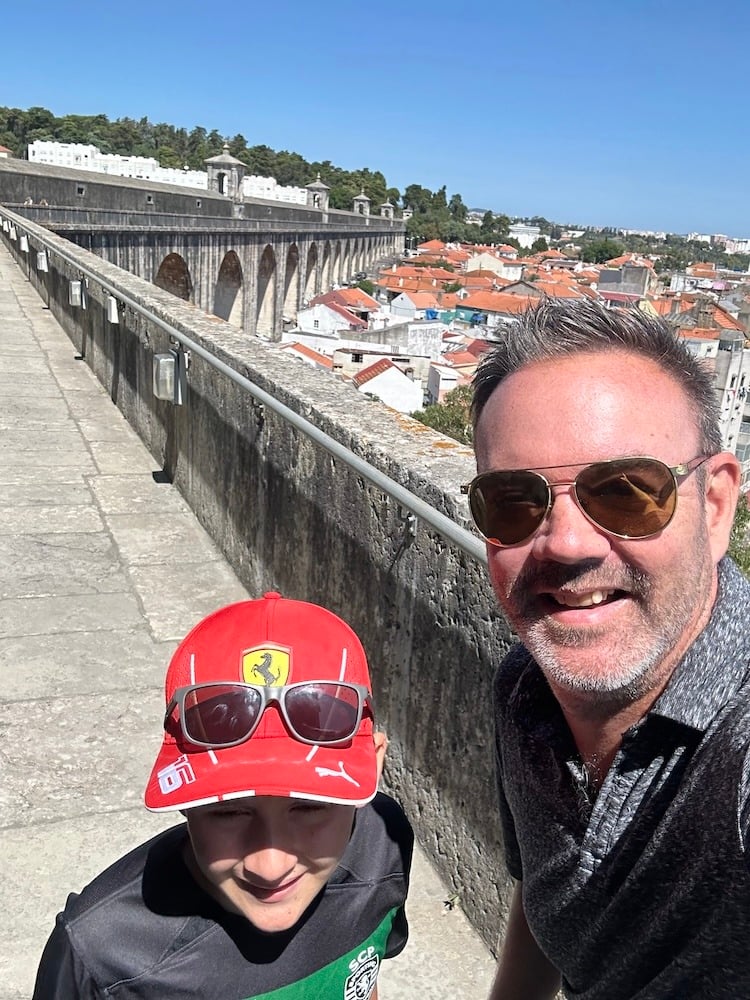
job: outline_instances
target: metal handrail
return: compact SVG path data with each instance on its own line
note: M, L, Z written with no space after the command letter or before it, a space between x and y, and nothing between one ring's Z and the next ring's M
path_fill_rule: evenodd
M143 317L160 328L183 347L193 352L242 388L260 402L334 456L342 460L375 487L390 496L411 514L420 519L472 558L485 565L487 561L485 545L479 538L433 507L360 457L214 355L210 352L75 258L52 244L42 235L34 233L33 238L84 275ZM0 207L0 216L5 215L19 230L29 221ZM25 230L27 236L33 235Z

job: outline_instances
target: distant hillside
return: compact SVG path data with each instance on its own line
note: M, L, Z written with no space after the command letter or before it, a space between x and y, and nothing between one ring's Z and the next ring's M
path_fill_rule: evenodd
M17 157L25 157L28 144L36 139L95 145L104 152L157 158L161 166L202 170L206 159L221 152L224 142L228 142L230 153L245 163L250 174L274 177L280 185L306 186L318 175L331 188L330 199L332 207L351 211L353 198L364 190L376 211L387 199L397 207L402 198L398 189L388 186L383 173L365 168L349 172L329 162L308 162L298 153L274 150L264 145L249 146L241 133L231 137L222 136L218 131L196 126L191 131L166 124L154 124L144 117L138 120L123 118L111 121L104 115L85 116L77 115L55 116L45 108L35 107L24 110L0 106L0 144L9 147Z

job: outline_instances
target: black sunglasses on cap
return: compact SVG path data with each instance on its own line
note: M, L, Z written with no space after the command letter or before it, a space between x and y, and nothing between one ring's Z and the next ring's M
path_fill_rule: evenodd
M526 541L538 530L551 510L554 499L553 488L571 485L574 501L590 522L608 534L622 538L646 538L658 533L670 523L676 508L679 482L706 461L709 456L700 456L672 468L655 458L638 456L596 462L584 467L572 481L550 483L540 471L524 470L498 470L481 473L460 489L468 496L472 516L481 534L494 546L512 546ZM569 466L554 466L541 469L545 471Z
M249 739L257 728L267 706L273 701L277 704L285 724L294 738L306 744L336 745L350 741L358 731L366 703L372 708L372 699L367 687L346 682L330 681L304 681L280 687L254 685L240 682L212 682L181 687L175 691L167 707L164 728L170 731L172 714L177 707L180 727L185 739L195 745L206 748L219 749L236 746Z

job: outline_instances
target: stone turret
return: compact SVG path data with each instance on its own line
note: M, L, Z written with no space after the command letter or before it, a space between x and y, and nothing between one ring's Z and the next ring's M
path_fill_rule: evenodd
M360 194L353 199L353 211L358 214L366 216L370 214L370 198L364 194L364 190L362 187Z
M380 206L380 213L381 217L392 220L394 217L394 207L392 203L388 200Z
M208 190L228 197L233 201L240 204L243 200L242 183L246 170L246 165L240 160L230 154L228 143L224 142L222 153L205 160L208 176Z
M330 188L322 182L318 173L315 181L306 186L307 194L307 206L313 208L323 211L327 211L328 207Z

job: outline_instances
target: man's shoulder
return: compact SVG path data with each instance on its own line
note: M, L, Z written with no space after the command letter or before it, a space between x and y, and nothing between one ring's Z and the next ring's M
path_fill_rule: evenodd
M493 686L496 703L508 704L512 695L518 688L524 677L536 676L539 671L531 654L521 642L517 642L507 653L498 665L494 678Z

